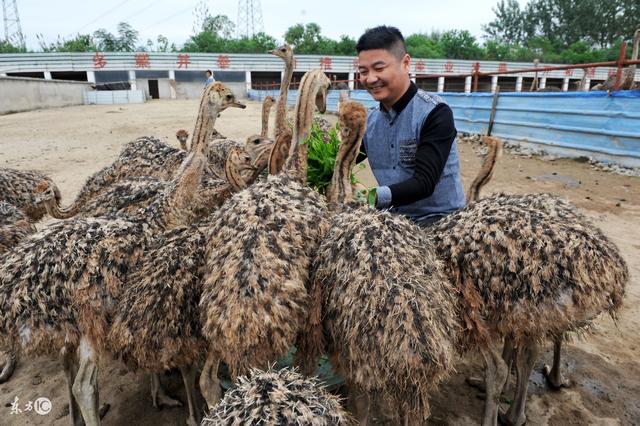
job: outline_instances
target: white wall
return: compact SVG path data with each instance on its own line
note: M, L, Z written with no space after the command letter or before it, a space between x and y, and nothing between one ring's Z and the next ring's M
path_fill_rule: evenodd
M76 82L61 80L47 80L34 78L14 77L0 77L0 114L30 110L42 108L67 106L72 105L80 105L84 103L84 92L93 90L90 83L82 82Z

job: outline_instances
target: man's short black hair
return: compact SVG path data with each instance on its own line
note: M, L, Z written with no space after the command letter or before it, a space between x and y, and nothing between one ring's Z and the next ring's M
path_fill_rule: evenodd
M213 72L210 70L206 70L206 73L210 75L213 75Z
M383 25L368 29L365 32L359 39L356 45L356 50L359 54L362 51L377 49L385 49L400 59L406 54L406 48L404 38L399 30L395 27L387 26Z

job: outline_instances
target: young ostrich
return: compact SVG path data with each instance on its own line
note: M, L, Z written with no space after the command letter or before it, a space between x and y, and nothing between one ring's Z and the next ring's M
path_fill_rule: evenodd
M238 378L237 386L227 392L222 400L203 420L202 426L229 426L241 424L289 425L312 426L335 426L352 424L351 420L341 406L337 397L327 392L315 378L307 378L293 370L285 368L281 370L268 369L264 372L253 368L247 377L242 376Z
M174 174L177 168L174 164L177 160L185 161L189 153L172 148L158 142L148 146L159 148L155 151L148 149L142 151L143 155L137 156L131 149L136 143L130 144L113 164L99 171L89 178L74 202L70 206L62 207L59 203L59 197L54 198L50 188L42 183L36 192L42 204L54 218L65 219L80 215L86 217L126 212L131 213L136 212L139 207L144 207L154 200L167 184L164 180ZM249 137L244 145L234 141L217 141L206 150L207 166L203 183L198 190L199 210L201 215L207 213L211 195L216 198L220 186L225 186L226 172L225 164L231 148L235 146L243 146L250 155L255 167L260 168L268 162L267 154L273 143L269 140L256 135ZM205 93L216 93L216 99L231 96L234 100L233 93L225 86L219 83L208 86ZM216 110L214 120L207 120L208 125L213 126L217 116L223 109L218 106L212 105ZM210 139L211 129L201 129L201 133ZM244 105L235 101L227 106L244 108ZM137 173L149 175L137 177ZM203 119L198 117L197 124ZM199 111L201 116L206 111ZM193 141L198 136L194 134Z
M179 129L176 133L176 137L178 140L180 144L180 146L183 151L187 151L187 142L189 135L188 131L184 129Z
M42 173L35 171L28 171L5 168L0 168L0 188L3 188L0 192L0 202L4 202L21 209L31 222L37 222L47 213L44 206L39 205L33 193L33 189L39 182L44 181L48 182L56 199L59 201L61 197L59 189L51 179Z
M206 90L200 105L201 114L193 133L194 146L173 182L158 199L148 206L138 220L123 220L119 218L98 218L74 219L60 222L28 238L5 257L0 265L0 338L12 348L29 353L49 353L60 350L67 375L72 419L77 420L77 403L87 425L99 424L96 374L98 353L104 352L110 313L122 290L128 271L134 269L147 241L154 233L188 223L191 217L189 210L206 164L206 151L209 133L218 111L237 103L228 88L223 90ZM76 354L79 359L79 367L75 361Z
M292 146L283 172L269 177L236 194L220 209L211 216L207 240L207 251L202 295L200 303L202 332L208 343L207 359L200 379L200 387L210 408L218 402L220 391L217 376L218 363L221 359L228 364L234 377L252 367L267 365L287 353L306 315L309 298L306 286L310 261L325 230L326 204L318 193L305 186L307 146L302 143L309 135L314 104L323 112L326 107L326 96L330 81L320 69L308 72L303 78L295 109L296 124Z
M66 219L72 217L84 217L117 216L129 218L143 214L146 207L159 197L170 183L150 177L133 177L113 183L82 205L75 205L68 207L61 207L55 197L52 187L46 182L41 182L34 190L37 202L45 206L49 216L60 219ZM224 190L229 188L229 170L261 170L267 165L268 157L268 150L271 144L259 139L256 143L260 145L264 150L257 159L253 159L244 148L240 148L234 142L218 149L219 155L226 155L224 163L225 175L222 179L211 173L205 173L199 186L193 205L194 220L205 217L218 207L229 193Z
M574 207L551 196L542 194L508 195L498 194L479 201L443 219L428 231L460 298L459 309L465 328L459 348L480 351L485 359L486 398L483 425L497 425L498 400L508 373L508 364L497 350L497 345L503 337L514 345L517 376L516 397L503 420L509 424L522 425L526 421L525 407L528 379L537 355L540 341L547 336L559 336L565 331L577 329L590 322L599 314L606 311L614 317L622 302L628 277L627 267L615 245L606 238L598 228L576 212Z
M207 238L206 229L209 225L209 217L188 227L179 227L154 236L146 245L135 269L128 276L127 283L114 310L107 345L110 351L120 355L130 364L147 371L156 372L179 368L184 375L189 411L189 425L199 424L200 411L197 406L194 366L201 360L206 344L201 333L198 305L200 299ZM239 169L236 174L229 172L229 182L236 183L227 193L240 190L255 179L257 173ZM161 393L158 374L153 374L152 379L152 399L155 407L168 398Z
M36 232L36 229L32 222L23 212L23 211L12 205L0 200L0 255L14 247L27 236ZM6 382L12 375L16 365L16 357L12 351L3 351L0 360L0 384Z
M455 293L427 239L415 224L400 216L376 210L368 206L351 203L352 191L350 176L365 129L366 111L363 106L352 101L341 102L339 115L341 142L328 199L334 212L329 230L316 253L312 269L313 273L311 289L313 303L309 321L297 345L302 356L301 361L306 370L313 369L318 354L325 348L338 372L346 379L351 396L364 391L363 401L368 405L368 398L375 395L389 401L394 413L402 413L405 424L423 424L429 413L428 395L452 368L455 351L455 338L459 330L455 308ZM368 407L364 406L357 420L368 425Z
M633 64L622 70L622 77L621 79L620 90L632 90L634 84L637 65ZM594 86L591 90L604 90L611 91L615 89L616 76L615 74L610 76L607 80ZM640 29L637 29L634 34L633 43L633 48L631 58L634 61L638 59L638 55L640 40Z
M67 207L59 208L60 218L69 218L83 210L83 206L87 204L117 182L134 177L151 177L162 180L170 180L190 153L165 144L154 138L146 137L141 137L129 143L125 146L117 159L110 165L93 174L87 181L74 201ZM216 141L209 146L207 153L208 160L207 173L219 178L225 179L225 170L224 166L229 149L233 145L243 146L240 142ZM257 136L249 136L244 146L254 160L264 156L264 152L270 149L273 141ZM230 90L219 82L210 85L205 89L205 93L216 91L235 98ZM233 107L245 108L244 105L234 101ZM213 129L206 129L210 138ZM35 181L32 188L39 182ZM91 215L90 209L86 214ZM208 122L213 124L215 120ZM201 120L199 116L197 122Z
M285 44L274 50L271 53L281 58L285 63L285 68L280 87L280 91L277 102L274 134L275 144L272 150L275 153L274 160L280 158L283 161L270 161L269 173L273 175L277 174L281 171L290 148L293 135L288 124L287 115L287 99L289 86L292 78L294 67L294 58L292 49L289 45Z
M280 134L289 130L286 122L287 120L287 103L289 87L292 79L294 68L294 57L292 48L287 44L285 44L270 52L270 53L281 58L284 61L285 65L284 73L281 81L279 94L276 106L276 113L274 135L274 139L277 140Z

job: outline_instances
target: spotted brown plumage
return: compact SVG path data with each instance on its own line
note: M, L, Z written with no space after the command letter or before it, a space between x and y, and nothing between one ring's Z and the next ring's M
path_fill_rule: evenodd
M517 402L507 415L514 424L524 423L524 404L526 396L526 384L539 342L548 335L560 335L565 331L579 329L604 311L614 317L622 302L628 280L628 269L616 246L596 227L567 202L547 194L527 194L515 195L497 194L481 200L445 218L427 232L432 235L435 247L460 296L459 309L465 329L459 347L482 352L487 363L487 398L483 424L496 424L498 398L506 376L506 366L494 347L497 341L507 337L518 350L518 356L530 359L517 365L526 377L520 380Z
M50 186L56 199L59 201L61 197L59 189L51 179L43 173L35 171L11 169L12 168L0 168L0 202L5 202L22 210L29 219L34 222L38 221L46 214L46 210L44 206L38 204L33 192L33 188L41 181L46 181Z
M222 400L203 420L201 426L228 426L240 424L273 426L280 425L323 426L340 426L353 424L352 420L341 406L338 398L330 393L314 378L308 378L288 368L276 370L270 368L265 371L252 369L247 376L240 376L236 386L227 392Z
M314 304L307 327L299 343L305 367L313 366L318 353L324 348L331 357L332 364L346 380L351 392L362 390L369 398L376 395L391 401L391 409L406 420L418 424L423 423L429 413L428 395L452 368L455 351L455 338L459 330L455 306L455 293L425 235L408 219L362 205L350 203L352 196L350 172L355 162L366 123L366 112L362 106L347 100L340 107L341 144L328 197L334 210L329 230L315 253L311 291L314 296ZM366 422L368 413L358 413L357 420Z
M0 200L0 255L13 248L25 238L29 235L35 233L36 229L31 220L19 208ZM10 350L9 351L3 350L0 354L0 383L6 382L12 375L17 362L16 354Z
M124 194L128 186L133 192L125 195L129 201L138 199L144 202L153 192L153 187L145 188L130 182L121 183L120 181L143 178L151 178L161 181L169 181L174 178L180 167L187 159L189 152L168 145L155 138L149 137L140 137L124 146L118 158L112 163L89 177L76 198L70 205L63 207L59 205L59 196L57 208L53 209L56 218L69 218L79 214L86 216L98 216L105 213L121 210L122 201L116 199ZM192 136L192 149L195 141L199 139L208 140L204 152L207 158L207 165L205 171L208 180L225 179L224 165L231 147L243 147L252 157L255 162L264 156L264 151L270 149L272 141L266 138L251 136L244 142L225 140L212 140L212 132L218 113L213 117L205 117L201 104L196 123L196 127ZM206 93L218 92L219 97L232 96L233 102L227 106L239 107L230 89L220 82L207 87ZM160 184L150 183L157 188ZM31 188L35 187L36 181Z
M74 379L71 366L67 371L69 380L73 381L72 392L87 424L98 424L96 364L100 352L106 351L107 334L113 309L120 297L129 273L136 268L146 244L153 235L172 228L187 225L193 220L193 203L207 164L206 154L209 130L219 111L236 103L232 93L223 85L212 85L203 93L199 116L193 135L193 149L180 166L176 176L152 202L137 216L126 219L115 217L91 218L76 218L59 222L27 239L7 255L0 265L0 339L14 348L33 353L59 352L62 348L68 357L77 354L81 361ZM69 360L64 365L69 367L73 361Z
M305 318L309 299L307 289L309 263L325 230L326 203L320 195L304 185L306 168L300 166L307 150L299 143L311 124L306 112L312 108L318 95L324 100L330 81L320 70L308 72L303 79L296 106L300 139L296 139L298 157L281 173L259 182L232 196L225 206L213 214L208 234L203 291L200 306L203 333L209 344L207 361L200 379L200 387L210 407L217 403L218 396L216 372L219 358L226 362L234 375L244 373L251 367L265 366L285 354L294 342L300 326Z

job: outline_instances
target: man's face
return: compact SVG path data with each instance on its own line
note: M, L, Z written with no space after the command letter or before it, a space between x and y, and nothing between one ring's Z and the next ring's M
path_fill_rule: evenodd
M407 53L400 59L392 53L384 49L374 49L370 50L361 51L358 56L359 64L358 69L360 82L373 97L377 101L381 102L385 107L390 108L405 92L409 84L409 71L410 57Z

